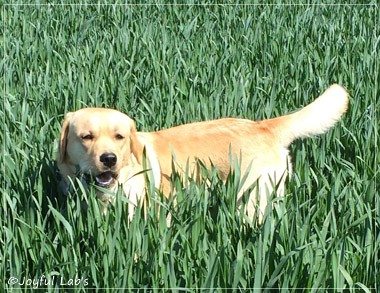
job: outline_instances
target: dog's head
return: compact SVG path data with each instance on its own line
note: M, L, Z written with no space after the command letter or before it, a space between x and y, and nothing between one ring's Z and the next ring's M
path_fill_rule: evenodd
M131 118L124 114L116 110L100 108L85 108L74 112L68 113L65 117L62 127L57 158L57 164L63 176L68 176L83 175L88 178L92 178L97 185L102 187L109 188L114 186L122 168L129 166L135 162L140 163L143 150L143 146L137 138L135 124Z

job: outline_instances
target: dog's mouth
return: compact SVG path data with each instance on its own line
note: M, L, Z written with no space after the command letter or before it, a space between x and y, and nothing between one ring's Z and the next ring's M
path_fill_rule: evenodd
M109 171L102 173L96 176L95 177L95 181L97 185L103 187L107 187L111 185L115 182L116 174L110 171Z
M89 182L93 182L98 186L102 187L107 188L111 186L115 183L117 176L117 174L111 171L106 171L95 176L86 174L86 181Z

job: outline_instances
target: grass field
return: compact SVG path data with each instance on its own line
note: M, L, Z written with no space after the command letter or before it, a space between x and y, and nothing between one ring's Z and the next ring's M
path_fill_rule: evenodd
M172 292L375 292L380 283L380 216L377 146L379 103L379 16L376 5L230 5L127 6L119 5L17 5L3 6L1 13L3 37L1 68L4 100L1 115L2 174L1 243L0 265L1 289L28 292L37 287L49 292L117 291ZM85 191L79 184L74 192L66 198L58 190L59 178L54 161L63 113L87 106L101 106L117 108L135 119L139 130L154 130L189 122L231 116L260 120L293 111L310 102L334 81L344 85L350 93L350 109L339 124L325 135L297 141L291 146L295 174L288 184L285 198L268 211L261 226L236 210L235 199L239 178L233 174L224 185L213 170L204 170L204 177L211 181L183 185L179 177L173 178L173 183L180 191L173 195L178 201L177 207L153 191L149 192L150 202L162 207L158 212L152 204L145 219L141 209L129 224L124 200L120 194L107 216L102 216L93 190ZM170 210L174 224L167 228L165 219ZM82 202L87 202L88 210L82 210Z

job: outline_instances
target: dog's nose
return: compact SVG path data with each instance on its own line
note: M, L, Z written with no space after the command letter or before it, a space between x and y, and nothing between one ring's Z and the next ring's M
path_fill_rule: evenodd
M110 167L114 166L116 164L117 160L117 158L115 154L113 153L105 153L100 156L100 160L105 166Z

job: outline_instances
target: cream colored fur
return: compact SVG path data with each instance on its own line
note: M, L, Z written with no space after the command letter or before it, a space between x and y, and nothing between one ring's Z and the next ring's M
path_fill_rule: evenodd
M142 170L142 153L145 146L155 182L165 195L169 195L173 153L177 170L184 170L188 161L196 174L196 161L201 160L206 166L211 167L211 162L219 171L222 178L226 179L230 170L229 152L241 159L241 172L248 175L246 182L238 193L237 199L240 203L242 194L258 180L258 189L253 190L247 206L247 212L251 218L258 206L261 218L267 205L267 198L273 190L274 186L278 186L277 195L281 196L284 192L284 183L291 170L291 162L287 148L295 139L324 133L336 123L348 108L348 94L341 86L334 84L312 103L295 113L258 122L245 119L228 118L210 121L192 123L154 132L136 132L133 120L126 115L112 109L87 108L68 114L63 124L58 160L58 166L64 178L76 176L76 170L97 175L108 170L99 160L102 154L111 152L117 154L118 162L114 169L118 181L111 188L119 184L123 185L125 193L136 203L144 197L145 187L144 175L132 176ZM95 133L94 137L90 142L83 138L85 133ZM123 139L116 139L114 135L121 134ZM259 193L259 204L254 200Z

